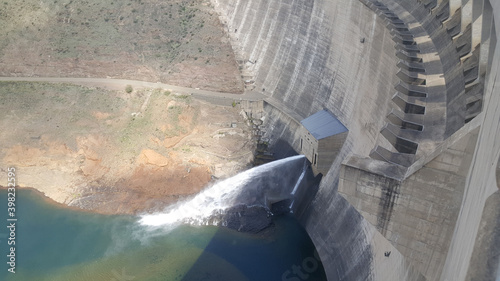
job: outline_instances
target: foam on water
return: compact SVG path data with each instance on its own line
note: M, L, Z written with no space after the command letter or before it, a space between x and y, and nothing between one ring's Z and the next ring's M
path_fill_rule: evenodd
M139 223L145 226L161 226L182 223L189 223L195 225L215 224L216 222L209 220L215 214L220 213L229 208L238 204L255 205L267 206L266 200L270 196L277 198L292 194L288 189L293 189L294 193L303 177L307 161L303 155L298 155L276 161L250 169L235 176L221 181L207 188L189 200L175 204L162 213L141 216Z

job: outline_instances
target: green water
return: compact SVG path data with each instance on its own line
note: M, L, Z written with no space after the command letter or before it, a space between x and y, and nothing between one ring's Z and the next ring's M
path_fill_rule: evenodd
M15 260L15 273L8 272L9 250L8 239L9 235L7 211L7 192L3 190L0 193L0 219L4 225L0 230L0 280L101 280L106 281L163 280L211 280L224 281L253 280L257 281L294 280L326 280L322 265L317 262L313 245L305 232L294 219L285 216L275 219L275 227L263 234L252 235L212 226L196 227L184 225L173 229L151 230L139 225L135 216L107 216L75 211L49 204L35 192L30 190L17 190L16 199ZM292 272L299 270L299 274Z

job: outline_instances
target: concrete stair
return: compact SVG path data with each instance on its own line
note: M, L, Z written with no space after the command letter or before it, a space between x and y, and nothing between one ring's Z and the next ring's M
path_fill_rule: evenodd
M416 52L403 50L398 50L396 54L396 56L400 59L410 62L417 62L421 63L423 61L421 56ZM416 45L412 45L410 46L414 46ZM408 46L407 44L406 46Z
M408 161L415 161L419 153L419 144L422 141L429 144L434 138L437 144L460 127L460 123L464 124L470 121L481 112L483 88L479 70L480 46L472 46L472 24L462 27L462 12L460 7L451 12L449 0L410 0L406 1L376 0L359 0L385 21L395 43L396 55L399 60L397 65L399 69L397 76L400 80L395 86L396 91L391 99L395 106L386 117L387 122L379 133L393 146L394 150L378 145L369 156L374 159L404 166L410 165ZM434 81L429 83L428 78L431 74L434 80L438 75L445 78L443 86L436 86ZM435 65L441 63L441 72L430 63L427 53L439 54L439 60L431 59ZM436 125L441 123L447 128L445 133L442 128L434 132ZM397 156L398 152L414 155L416 158ZM464 114L457 114L456 109L461 106L466 109ZM431 38L434 49L426 42L424 38ZM455 124L448 129L449 124Z
M419 148L419 141L424 139L429 132L424 130L426 120L425 116L428 103L427 76L427 70L422 49L415 39L416 32L422 37L422 30L413 30L414 24L410 25L397 15L399 11L393 11L383 3L375 0L363 0L363 2L385 21L395 43L396 55L399 60L396 66L400 69L396 75L400 81L395 86L396 91L391 100L395 106L387 116L385 124L380 133L392 146L391 150L378 144L370 154L370 158L409 168L414 162ZM431 16L431 9L437 7L437 1L426 1L421 3L426 9L426 14ZM433 110L437 110L434 105Z
M410 134L408 130L405 132L401 129L389 123L385 123L387 124L382 128L381 133L392 145L399 153L412 154L416 154L418 148L418 144L408 138L414 138L414 136Z
M441 2L439 6L437 6L435 10L433 12L435 17L439 22L443 22L447 20L449 18L450 14L450 10L449 1L447 0L445 0Z
M402 81L401 81L394 87L397 91L409 96L420 97L427 97L427 91L425 86L410 85Z
M386 162L391 163L402 166L407 167L411 166L415 159L415 155L413 154L399 153L395 153L388 150L380 146L376 146L376 148L374 148L370 154L371 158Z
M404 60L400 60L397 65L399 68L404 69L407 71L412 72L421 73L425 73L425 69L422 63L413 62L409 62Z
M466 108L466 118L465 122L468 123L482 111L483 103L483 97L484 87L482 83L477 82L466 86L465 92Z
M469 24L462 33L455 38L454 38L453 42L456 46L457 53L458 53L461 58L467 55L471 52L472 48L472 28L470 24Z
M436 8L437 4L438 1L436 0L422 0L420 1L419 1L424 7L430 11L435 8Z
M421 125L423 120L422 116L417 116L419 115L401 113L401 112L396 110L392 110L387 116L387 120L391 123L404 129L409 129L418 131L422 131L424 127L425 126Z
M404 113L409 114L425 114L426 98L424 97L415 97L407 96L401 93L397 92L396 93L393 97L392 100Z
M405 51L403 52L410 53L420 53L420 50L419 50L417 45L410 45L396 44L395 46L396 50Z
M444 25L448 34L452 37L453 37L457 36L460 32L461 26L461 15L460 17L461 12L459 8L453 15L443 22Z

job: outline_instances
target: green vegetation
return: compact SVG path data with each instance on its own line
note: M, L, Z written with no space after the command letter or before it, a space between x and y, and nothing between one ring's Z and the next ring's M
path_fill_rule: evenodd
M198 117L198 110L189 110L187 105L190 103L190 96L186 95L171 95L170 91L164 91L161 89L153 89L151 95L147 108L142 112L128 117L125 125L117 137L117 141L125 151L138 154L136 150L139 144L143 144L149 142L152 137L162 140L168 137L175 137L187 133L193 128ZM133 93L131 102L138 108L141 106L145 99L147 90L140 89ZM188 121L190 117L192 122L188 124L182 121L181 115L189 116Z
M21 36L26 46L19 46L22 48L43 42L44 46L39 46L40 57L53 59L76 58L83 60L108 60L120 53L138 54L139 59L143 62L153 64L157 69L183 61L202 52L201 46L207 45L203 41L206 20L215 20L217 16L211 12L202 0L165 1L161 2L126 1L106 1L92 0L63 2L59 1L17 0L9 0L4 2L0 11L0 38L0 56L4 52L6 47ZM207 34L215 34L220 31L220 27L210 26ZM209 54L204 47L203 54L212 57L218 50L214 47Z
M133 87L131 85L127 85L125 89L126 93L131 93L133 91Z
M190 96L188 95L176 95L176 97L175 95L176 99L186 100L190 99Z
M81 86L65 84L58 84L35 82L0 82L0 120L7 122L12 118L23 119L15 121L24 124L33 124L32 132L36 135L50 133L57 135L63 138L70 136L74 137L79 134L103 124L97 124L93 115L96 112L104 112L108 114L110 118L114 118L125 104L123 100L112 92L101 89L91 89ZM25 130L19 130L19 136L17 136L20 140L28 137ZM75 126L75 122L78 122L78 126Z
M167 129L165 133L165 136L170 137L178 136L181 134L187 133L187 129L179 125L179 117L183 112L183 108L179 106L172 106L167 109L168 115L168 122L171 126L171 128Z

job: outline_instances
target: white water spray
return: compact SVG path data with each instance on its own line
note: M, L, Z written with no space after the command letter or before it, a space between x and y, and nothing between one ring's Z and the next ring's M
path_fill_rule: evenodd
M169 225L179 223L189 223L195 225L202 225L209 224L210 218L214 215L238 204L267 206L267 198L274 198L285 199L291 196L292 190L294 194L298 186L304 177L307 160L303 155L299 155L279 160L250 169L235 176L219 182L205 189L200 193L191 199L184 202L180 202L168 208L165 212L156 214L142 216L139 222L143 225L150 226L158 226ZM210 222L214 224L218 222Z

